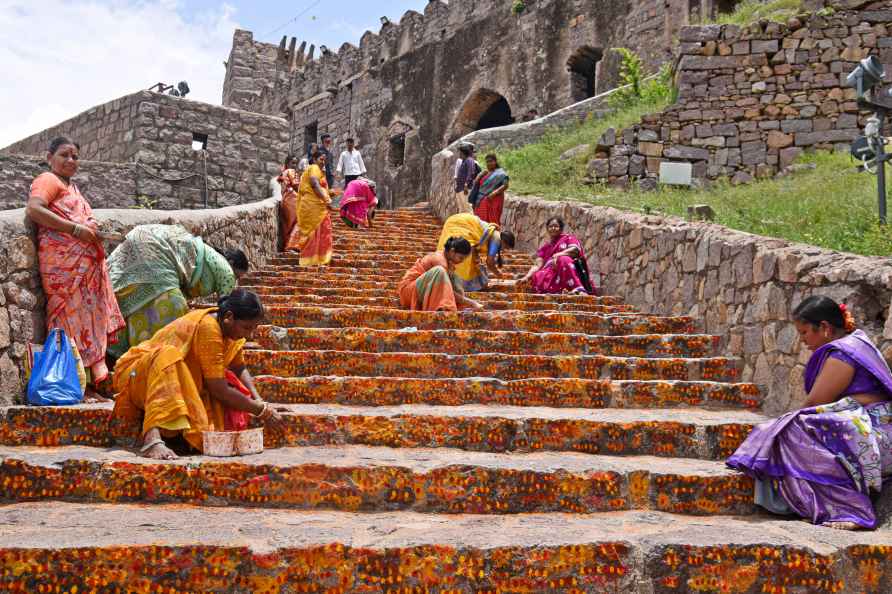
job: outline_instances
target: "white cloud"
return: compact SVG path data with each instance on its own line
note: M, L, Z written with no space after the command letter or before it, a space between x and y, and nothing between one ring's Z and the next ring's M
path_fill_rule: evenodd
M65 120L89 108L161 82L173 84L185 79L191 87L190 99L220 104L225 71L223 61L228 58L235 23L233 7L223 4L212 12L183 18L183 4L174 0L109 0L105 1L23 0L0 0L0 62L3 81L0 85L0 148Z

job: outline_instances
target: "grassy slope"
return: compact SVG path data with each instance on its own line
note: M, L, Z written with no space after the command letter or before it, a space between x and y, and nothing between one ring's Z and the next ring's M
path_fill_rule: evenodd
M533 195L556 200L569 199L630 210L648 209L684 217L690 204L709 204L717 213L716 222L744 231L802 242L838 250L870 255L892 255L892 232L877 225L876 179L873 175L857 172L848 155L821 152L804 156L802 162L815 164L817 168L784 178L758 181L751 184L735 187L726 182L718 182L710 188L699 190L664 188L657 192L625 191L599 186L583 185L587 162L601 133L609 127L621 128L638 121L641 115L662 110L663 104L648 104L625 109L603 120L588 121L575 128L550 133L540 142L512 150L499 152L500 163L511 174L511 191L516 194ZM563 161L558 160L563 152L581 144L591 144L591 153Z
M731 14L720 14L717 19L709 22L721 24L733 24L745 26L761 19L778 22L784 22L789 18L802 12L802 0L772 0L768 1L760 0L743 0Z

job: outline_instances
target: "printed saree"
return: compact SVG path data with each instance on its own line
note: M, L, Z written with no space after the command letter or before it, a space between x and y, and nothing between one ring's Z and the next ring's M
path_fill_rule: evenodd
M542 245L537 252L537 257L543 259L544 265L532 275L531 286L535 293L546 294L558 294L568 292L581 292L593 294L594 290L590 282L590 277L583 247L580 241L574 236L570 234L561 234L558 238ZM554 255L571 247L575 246L579 252L578 257L560 256L555 264L552 260Z
M488 275L480 263L480 258L485 258L490 254L494 255L498 253L500 246L500 237L498 231L498 225L484 222L476 215L469 213L459 213L448 218L445 223L439 239L437 250L443 252L446 242L451 237L462 237L469 241L473 250L471 256L455 267L455 273L462 282L464 291L479 291L485 289L489 283Z
M379 203L375 192L365 180L357 179L348 184L340 202L340 217L347 225L355 228L360 226L369 228L369 211Z
M228 294L235 288L236 279L230 265L222 255L179 225L153 225L137 226L128 233L126 239L109 257L109 269L113 288L123 315L126 319L126 327L117 333L117 343L108 349L113 356L120 357L132 346L149 339L160 329L188 312L188 299L217 294Z
M333 239L332 224L328 206L331 202L326 179L321 169L316 165L310 165L301 178L299 195L298 212L298 221L292 234L297 234L294 244L300 251L299 266L306 266L327 265L331 260L333 249ZM321 186L325 191L326 199L319 197L314 190L311 182L313 178L317 179ZM293 241L289 239L289 246Z
M38 251L40 275L47 299L46 314L47 330L61 327L77 346L85 366L90 369L93 382L99 384L107 378L108 372L105 362L106 351L109 343L113 343L115 334L126 324L115 298L107 268L105 251L101 245L81 241L70 235L41 226L38 230ZM45 199L49 210L63 219L96 230L97 226L90 206L74 184L66 185L52 173L43 173L32 182L30 195Z
M405 309L415 310L434 311L444 310L449 311L457 311L456 293L461 293L459 281L454 275L449 273L449 264L443 252L435 252L418 259L415 263L406 273L397 286L401 305Z
M491 172L486 172L479 182L479 186L478 195L484 197L477 201L474 207L474 212L482 220L491 223L500 224L501 220L505 197L504 192L493 194L492 192L501 187L508 182L509 178L507 174L501 167Z
M776 513L794 513L816 524L831 522L851 522L868 529L876 528L877 521L871 497L880 491L884 478L892 472L892 402L887 401L864 406L850 396L856 393L846 389L839 401L787 413L774 421L759 425L728 460L727 465L756 479L756 502ZM838 350L856 364L856 373L864 371L877 380L888 396L892 396L892 373L879 351L861 330L816 349L805 371L805 389L810 392L828 357Z
M125 430L140 427L142 436L153 428L180 430L189 445L201 452L203 431L220 431L226 428L227 409L218 401L212 398L204 386L205 379L227 378L227 370L244 366L242 351L245 341L225 339L215 315L216 308L193 311L169 324L148 340L130 349L118 362L115 369L114 387L117 394L113 415L113 426Z
M293 250L297 248L292 240L292 234L297 224L298 208L298 192L300 181L300 174L293 169L285 169L278 178L281 189L282 198L280 206L280 214L281 236L284 242L283 251ZM294 239L296 242L296 235Z

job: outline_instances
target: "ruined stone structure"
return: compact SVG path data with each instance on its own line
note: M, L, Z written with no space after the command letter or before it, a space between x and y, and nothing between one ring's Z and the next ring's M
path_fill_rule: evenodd
M3 154L43 156L51 139L60 135L70 136L81 144L81 157L86 160L113 163L104 165L87 163L76 182L82 183L85 176L98 196L88 193L94 207L119 208L137 204L163 209L194 208L213 208L261 200L267 197L269 180L278 173L287 149L289 136L287 123L283 119L169 96L147 91L141 91L93 108L55 126L4 148ZM9 157L0 162L0 205L22 206L27 197L27 179L22 179L21 159L17 167ZM38 168L40 159L26 159ZM25 193L14 191L24 182ZM120 180L109 173L120 174Z
M858 9L840 10L831 15L792 19L787 23L756 23L746 29L731 25L682 28L679 36L681 57L677 74L679 100L662 113L646 116L640 124L601 139L598 157L589 163L591 177L622 186L640 178L653 187L662 160L692 162L694 178L732 177L737 182L747 182L755 176L770 176L790 165L805 148L847 148L863 127L868 114L859 112L854 90L846 85L845 78L862 58L876 54L887 67L892 64L892 45L887 34L892 17L890 2L847 2Z
M423 14L407 11L398 24L386 22L378 33L366 32L358 48L346 43L337 50L309 47L284 37L278 46L255 40L250 32L237 30L228 62L223 105L279 116L291 122L291 148L299 152L325 132L333 134L338 150L347 136L355 136L371 174L379 183L384 204L403 205L423 200L430 182L429 158L444 145L474 130L511 123L533 108L543 115L612 88L617 80L617 56L608 49L624 45L640 53L653 70L672 55L672 44L681 26L703 15L731 9L736 2L704 0L537 0L518 16L511 15L511 2L504 0L446 3L436 0L428 3Z

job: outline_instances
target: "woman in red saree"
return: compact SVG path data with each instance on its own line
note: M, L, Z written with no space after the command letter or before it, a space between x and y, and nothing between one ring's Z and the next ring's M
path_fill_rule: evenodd
M506 192L509 186L509 176L499 165L497 158L494 154L488 154L486 158L486 171L481 172L475 183L474 212L483 221L500 225Z
M574 293L587 294L597 294L591 282L582 244L574 235L563 233L565 225L564 220L553 216L546 225L550 239L538 249L536 262L526 274L518 281L519 285L529 283L535 293L546 294Z
M62 328L76 344L95 385L102 383L109 375L105 361L107 345L125 324L112 288L98 224L88 203L71 180L78 170L79 146L68 138L58 137L51 142L47 158L52 171L39 175L32 183L26 214L38 226L39 266L43 286L47 299L46 317L47 329Z
M280 214L281 236L284 242L283 251L293 250L297 248L291 240L292 232L297 225L298 191L300 180L300 175L296 169L298 164L295 156L289 155L286 159L282 172L278 179L281 189L282 200L280 206Z
M346 187L340 202L340 217L349 227L356 228L362 226L368 228L372 228L372 221L378 201L376 194L376 184L372 181L361 177L350 182Z

